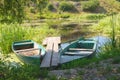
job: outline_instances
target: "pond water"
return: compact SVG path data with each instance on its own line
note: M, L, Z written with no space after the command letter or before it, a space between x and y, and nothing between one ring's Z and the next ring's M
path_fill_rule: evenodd
M25 26L36 27L41 27L46 24L47 25L51 28L56 30L58 33L59 31L59 33L61 37L62 42L64 42L78 39L81 35L82 36L88 37L92 35L93 37L94 33L90 31L89 26L91 26L96 23L97 23L97 20L86 20L82 19L84 20L80 20L76 19L78 20L72 19L43 19L41 20L36 20L26 21L22 24Z

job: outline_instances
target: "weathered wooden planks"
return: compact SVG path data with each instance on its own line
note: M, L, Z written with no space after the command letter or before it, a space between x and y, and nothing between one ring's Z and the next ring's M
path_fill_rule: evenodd
M59 58L58 49L58 43L56 41L54 44L53 50L52 61L51 66L57 66L59 62Z
M76 50L81 51L93 51L93 49L88 49L76 48L69 48L69 50L73 50L78 51Z
M75 55L84 56L89 55L93 53L92 51L81 51L79 52L66 52L63 54L70 55Z
M43 42L43 45L47 45L46 50L47 51L46 54L41 63L41 66L39 67L46 67L57 66L59 62L59 58L58 49L58 44L61 42L60 37L50 37L46 38Z

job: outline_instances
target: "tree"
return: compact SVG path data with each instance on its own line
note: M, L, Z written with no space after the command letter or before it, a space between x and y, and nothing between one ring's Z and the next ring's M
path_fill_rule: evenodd
M48 2L48 1L49 0L35 0L34 1L37 5L37 7L40 13L41 16L43 11L46 7ZM32 1L33 1L33 0L32 0Z
M24 8L24 2L26 1L22 0L2 0L0 3L0 13L2 14L0 14L2 18L1 22L2 21L3 22L7 22L11 23L12 22L16 22L21 23L24 17L24 10L23 12Z

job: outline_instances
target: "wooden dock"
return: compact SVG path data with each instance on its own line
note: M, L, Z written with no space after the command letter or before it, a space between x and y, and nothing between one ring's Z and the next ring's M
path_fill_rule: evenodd
M59 62L59 59L58 48L59 50L58 46L61 42L61 41L60 37L49 37L47 38L43 41L43 45L47 45L46 49L46 53L41 63L40 67L47 67L58 66Z

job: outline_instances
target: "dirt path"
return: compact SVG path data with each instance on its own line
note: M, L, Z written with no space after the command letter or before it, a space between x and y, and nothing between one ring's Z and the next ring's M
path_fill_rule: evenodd
M52 76L56 77L57 80L65 80L63 79L68 80L119 80L120 78L120 64L116 63L115 63L113 59L107 59L109 60L105 60L98 63L93 63L84 67L85 68L80 68L80 67L72 69L58 70L53 70L49 72L49 76L53 77Z

